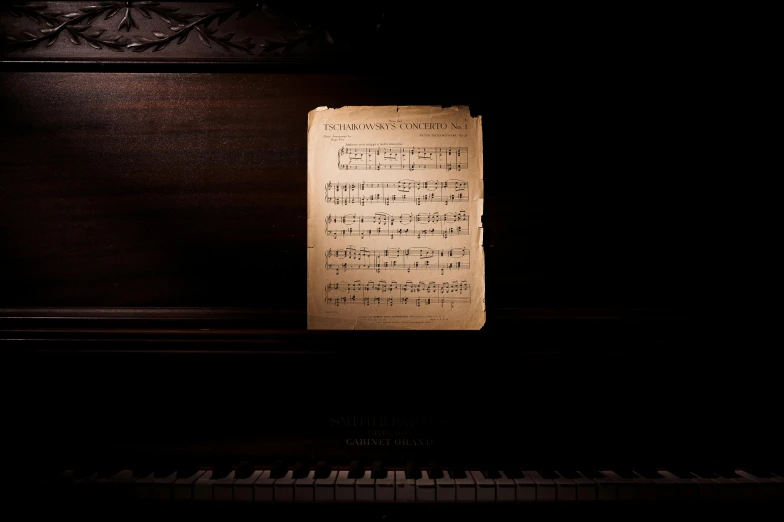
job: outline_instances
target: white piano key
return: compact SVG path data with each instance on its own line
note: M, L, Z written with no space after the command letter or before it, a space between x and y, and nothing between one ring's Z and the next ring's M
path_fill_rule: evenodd
M523 477L514 479L516 487L516 496L517 502L532 502L536 501L536 483L527 472L523 471Z
M644 477L640 473L634 472L638 477L634 479L638 486L638 499L641 501L653 501L657 499L658 484L657 479Z
M454 479L456 486L456 501L461 502L476 502L476 484L471 474L466 471L466 476L463 478L456 478Z
M361 502L375 502L375 479L372 478L370 470L365 470L364 475L360 478L356 479L355 488L356 501Z
M693 481L697 484L698 492L698 498L701 500L717 500L717 486L716 482L709 478L698 477L692 473L693 477Z
M556 485L556 499L559 501L577 501L577 483L572 479L565 478L557 471L554 472L558 474L558 478L553 479Z
M101 477L96 481L100 484L126 484L130 483L134 481L133 472L132 470L122 470L109 477Z
M173 495L173 485L178 476L175 470L169 474L165 476L153 478L153 494L154 498L164 500L171 500Z
M516 502L516 483L511 479L502 471L500 471L500 478L493 479L496 485L496 502Z
M294 501L313 502L315 499L315 491L314 493L315 479L314 477L315 471L309 469L307 477L295 479L294 488Z
M259 470L255 470L249 477L235 479L233 496L235 501L249 502L254 500L254 484L261 475L263 471Z
M88 491L92 489L96 486L98 479L98 473L96 472L85 474L79 478L74 478L72 482L75 486L79 487L80 489Z
M384 478L377 478L375 486L376 502L391 502L395 501L395 475L392 471L387 471L387 476Z
M277 479L271 477L271 470L263 470L261 474L253 484L254 494L254 501L269 502L274 501L274 485Z
M204 474L195 481L193 485L193 500L198 501L213 501L213 485L215 481L213 478L214 474L214 470L207 470Z
M328 476L324 478L315 479L314 488L314 500L317 502L328 502L335 501L335 485L338 475L338 471L334 470L331 470Z
M105 491L109 491L120 496L126 496L130 491L130 486L134 480L133 474L132 470L122 470L109 476L99 476L96 481L97 487L101 488Z
M738 488L736 496L738 500L757 500L759 493L759 483L746 475L738 473L736 469L735 474L739 475L733 479L737 484Z
M600 470L607 478L612 480L615 484L617 489L617 500L622 501L634 501L638 500L638 485L633 478L625 478L610 470Z
M595 481L580 474L580 476L574 479L577 486L577 501L597 501L597 485Z
M779 486L778 491L778 499L780 500L784 500L784 476L781 476L777 474L770 474L772 475L772 479L778 482Z
M759 477L749 472L742 470L736 470L737 474L747 479L755 482L757 486L757 496L759 500L771 500L777 498L778 483L773 478L767 477Z
M235 471L233 470L225 476L214 480L213 485L213 497L215 501L233 501L233 496L235 475Z
M415 479L410 479L406 477L405 471L399 470L395 472L395 487L396 495L395 502L408 502L416 500L415 485Z
M481 471L474 470L466 472L471 475L476 485L476 502L494 502L496 499L496 488L494 480L485 477Z
M436 487L436 500L439 502L452 502L456 501L457 495L456 496L457 486L454 479L450 477L449 472L444 471L443 477L435 479Z
M343 471L339 471L335 485L335 501L355 501L355 479L348 477L350 471L344 470Z
M133 482L132 489L132 494L134 498L149 499L153 497L153 488L154 474L150 472L149 474L141 477L137 477Z
M61 482L69 482L73 481L74 473L75 475L75 470L64 470L57 474L57 475L56 479Z
M537 492L537 502L550 502L556 500L556 483L551 479L544 479L537 471L526 471L536 484Z
M189 500L193 500L193 488L197 480L207 472L203 470L198 470L188 477L177 478L173 484L173 499L182 501Z
M618 499L617 490L617 484L614 478L607 475L600 471L599 473L603 473L601 477L592 478L597 486L597 500L602 501L614 501Z
M680 477L669 471L660 469L659 473L668 481L659 483L660 491L659 498L678 500L696 500L698 497L698 488L692 477L686 478Z
M290 502L294 500L294 483L296 479L293 478L293 470L288 470L284 476L276 480L273 487L274 493L274 498L276 502Z
M738 500L740 484L735 479L721 476L711 478L716 484L717 499L725 501L734 500Z
M84 485L95 484L98 482L98 473L94 472L86 475L78 479L73 480L74 484L80 484Z
M673 475L668 472L661 470L663 471L658 471L662 478L655 479L657 500L676 500L680 498L679 483Z
M416 500L420 502L432 502L436 500L436 489L435 480L429 477L426 471L422 471L421 478L415 480Z

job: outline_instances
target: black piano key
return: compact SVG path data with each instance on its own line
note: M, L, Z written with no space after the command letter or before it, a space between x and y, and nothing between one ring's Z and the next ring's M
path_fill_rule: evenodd
M582 478L580 474L576 470L570 469L557 469L558 472L563 478L568 479L573 479Z
M314 478L319 479L323 479L328 478L331 472L331 468L326 461L319 461L316 466L314 474Z
M233 466L229 463L225 462L221 462L216 464L211 475L211 479L219 479L227 477L233 470Z
M132 468L132 478L136 479L148 476L154 471L154 467L150 465L146 464L142 464Z
M254 473L255 469L254 464L250 461L246 461L239 463L236 469L235 476L236 479L243 479L248 478Z
M409 461L407 464L406 470L405 472L406 478L413 479L418 479L422 478L422 474L421 470L417 464L413 461Z
M448 473L451 479L463 479L467 478L466 470L462 464L458 463L453 463L448 470Z
M309 468L305 461L297 461L294 466L292 476L295 479L306 478L309 472Z
M490 479L497 479L501 478L501 475L498 469L488 469L486 470L482 470L481 472L484 477Z
M719 476L718 474L711 470L697 469L699 470L694 470L692 473L698 477L701 478L707 479L718 478Z
M537 470L537 471L542 477L542 478L551 480L560 478L560 476L553 470Z
M114 475L122 470L122 468L118 466L102 466L97 470L98 478L108 478ZM174 471L173 469L170 473Z
M83 468L79 468L74 471L73 478L77 480L83 479L93 474L97 473L97 469L90 467Z
M638 468L633 470L642 477L648 479L658 479L663 477L657 470L648 468Z
M623 468L618 468L620 469L613 469L613 470L616 474L622 478L627 479L635 479L639 478L632 470Z
M272 466L270 476L271 478L276 479L283 478L286 474L289 468L281 461L276 461Z
M766 469L755 468L753 467L745 471L759 478L770 478L774 476L772 472Z
M679 469L673 469L669 471L674 475L679 478L688 479L693 479L695 478L694 474L687 470Z
M436 462L431 462L428 466L428 478L435 479L440 479L444 478L444 474L442 469L440 465Z
M177 470L177 478L180 479L188 478L194 475L198 471L198 467L192 463L185 463L185 462L178 465Z
M364 478L365 471L363 467L359 461L351 461L348 477L350 479L357 479Z
M589 468L579 469L579 473L585 477L591 479L599 479L604 478L604 474L599 471L600 470Z
M522 479L524 476L523 471L515 468L506 468L502 470L506 476L511 479Z
M375 461L373 464L372 475L371 473L371 478L376 479L386 479L388 476L388 470L384 467L380 461Z
M167 477L176 471L177 467L173 462L166 460L157 463L153 470L153 478L160 478Z

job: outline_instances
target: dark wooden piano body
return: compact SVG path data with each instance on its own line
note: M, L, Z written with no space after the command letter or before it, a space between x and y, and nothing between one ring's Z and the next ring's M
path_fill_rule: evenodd
M241 20L233 10L220 27L217 18L234 4L177 5L181 12L207 11L219 33L190 34L184 44L113 53L104 42L95 50L80 33L97 27L136 43L151 35L159 16L133 1L129 14L140 27L116 28L126 10L104 7L86 30L65 30L51 47L7 41L3 52L0 203L0 322L11 429L7 458L31 480L50 469L190 463L207 468L240 463L382 461L389 467L459 461L475 470L505 464L525 469L597 467L694 469L781 466L780 435L773 426L781 395L766 346L742 342L739 325L720 316L712 260L700 243L710 227L706 203L684 157L683 93L665 90L675 73L651 55L637 54L594 39L586 48L576 44L580 17L538 13L540 21L503 26L503 13L393 9L302 8L277 15L253 9ZM485 121L487 326L480 332L310 332L305 329L306 114L319 105L466 104ZM2 31L21 40L27 26L46 29L46 12L85 8L86 2L53 2L44 10L3 11ZM269 44L244 51L233 44L246 36ZM236 31L228 51L214 39Z

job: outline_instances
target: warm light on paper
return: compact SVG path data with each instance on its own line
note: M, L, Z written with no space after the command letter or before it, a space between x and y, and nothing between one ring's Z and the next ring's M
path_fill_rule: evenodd
M319 107L308 114L308 329L366 329L477 330L485 324L485 295L482 217L483 211L483 166L481 117L471 117L469 107L393 106L370 107L360 106L335 109Z

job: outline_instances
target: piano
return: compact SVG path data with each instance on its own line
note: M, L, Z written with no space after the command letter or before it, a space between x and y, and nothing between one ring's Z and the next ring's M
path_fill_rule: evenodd
M516 25L490 6L474 11L420 7L346 8L299 3L149 2L4 4L0 25L4 38L0 95L0 335L6 372L6 466L12 499L34 511L73 509L78 513L142 512L279 514L334 513L363 520L600 509L623 506L637 513L688 507L714 512L782 506L784 478L779 417L781 390L771 343L724 302L731 275L700 239L711 233L703 185L691 177L681 144L692 140L680 92L663 89L675 71L644 51L644 30L621 49L584 28L585 20L604 36L620 30L583 13L536 13ZM316 106L459 103L484 116L487 325L479 332L327 332L306 330L306 114ZM694 90L700 81L683 73L678 84ZM179 34L189 22L203 31ZM660 52L678 57L675 43Z

